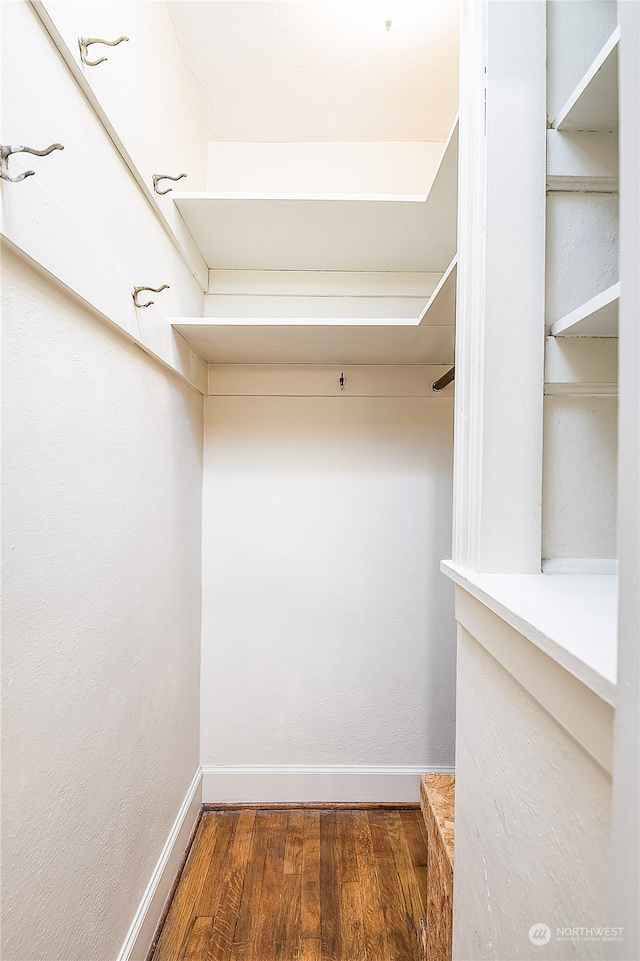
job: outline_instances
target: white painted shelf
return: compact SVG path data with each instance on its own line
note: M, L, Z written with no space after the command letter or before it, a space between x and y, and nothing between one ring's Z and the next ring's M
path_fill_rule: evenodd
M619 26L605 44L570 96L553 121L552 128L563 131L578 131L609 132L618 130L618 51L620 36Z
M456 312L457 253L451 261L418 319L419 325L454 325Z
M173 200L210 269L385 271L445 271L456 250L458 129L456 122L443 149L443 154L428 192L424 195L288 194L173 193Z
M487 606L606 702L614 705L617 677L617 643L618 579L615 574L496 574L470 572L447 560L441 566L444 573Z
M304 318L301 322L291 319L274 324L265 318L230 319L194 318L175 318L170 318L174 330L178 331L208 363L229 364L418 364L449 365L453 364L455 331L454 326L419 325L416 321L348 318L345 323L333 318Z
M306 308L315 306L325 310L329 299L332 311L322 316L314 315L277 316L179 317L169 318L173 328L210 363L225 364L407 364L452 365L454 357L457 257L454 256L419 316L353 316L354 298L288 298L297 304L302 299ZM252 305L261 300L268 308L275 298L253 298ZM397 302L389 298L388 307L397 306ZM343 316L335 316L341 306L344 312Z
M551 335L557 337L618 337L618 309L620 294L620 283L616 283L595 296L585 303L553 324L550 330Z

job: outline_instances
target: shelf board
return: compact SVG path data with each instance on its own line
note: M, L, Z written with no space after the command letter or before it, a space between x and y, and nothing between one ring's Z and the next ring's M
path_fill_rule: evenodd
M456 122L443 149L441 160L426 195L286 194L174 193L173 200L210 269L385 271L445 271L456 249L458 128Z
M455 325L456 303L457 256L457 252L451 261L418 319L419 325Z
M550 330L551 336L578 337L618 337L618 309L620 294L620 283L618 282L595 296L585 303L553 324Z
M552 123L553 128L563 131L582 131L605 132L618 130L618 49L620 37L619 26L605 44L570 96Z
M274 323L268 318L175 318L169 318L173 328L209 363L230 364L432 364L452 365L454 353L454 326L418 325L416 321L408 323L406 319L347 319L343 324L334 318L317 318L291 319Z

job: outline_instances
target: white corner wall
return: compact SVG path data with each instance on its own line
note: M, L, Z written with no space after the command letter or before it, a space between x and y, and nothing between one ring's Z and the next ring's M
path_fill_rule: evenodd
M115 961L198 768L202 397L8 253L3 258L4 287L3 562L3 882L5 894L1 952L3 960Z
M221 800L224 792L263 790L262 800L341 800L341 784L351 800L375 800L385 774L411 775L409 793L418 798L418 770L450 768L453 763L455 647L452 587L439 575L439 560L450 551L452 444L452 402L450 397L345 396L213 396L206 398L203 503L203 622L201 754L205 800ZM326 775L331 782L309 781L307 790L331 791L332 797L304 797L300 781L286 781L288 776ZM225 773L247 775L244 781L224 780Z
M319 193L388 194L427 195L445 146L444 142L425 142L325 143L321 142L257 143L210 141L208 147L208 189L213 192Z

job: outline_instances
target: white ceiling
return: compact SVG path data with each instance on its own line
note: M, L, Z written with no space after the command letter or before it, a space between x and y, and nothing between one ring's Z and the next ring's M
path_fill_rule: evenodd
M444 141L457 110L458 62L458 0L277 0L172 0L169 7L207 133L210 140L262 142ZM385 19L394 21L390 31L385 30Z

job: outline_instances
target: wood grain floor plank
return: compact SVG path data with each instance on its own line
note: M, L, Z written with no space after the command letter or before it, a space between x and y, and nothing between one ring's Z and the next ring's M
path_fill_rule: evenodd
M219 822L214 815L204 814L202 818L181 878L155 950L153 961L174 961L182 956L196 912L196 906L200 898L217 839Z
M405 961L420 957L415 948L415 940L411 934L409 926L410 917L407 912L394 858L376 858L376 871L380 888L381 901L389 950L390 961Z
M320 812L310 812L305 815L303 836L302 859L301 923L300 934L302 939L316 940L321 937L320 915L321 911L320 900Z
M374 853L376 858L391 858L393 855L388 837L386 820L384 811L369 811L368 816Z
M202 961L202 959L207 957L208 948L213 922L213 917L196 917L194 921L187 939L185 950L182 956L183 961Z
M213 815L218 821L218 831L216 842L207 873L196 908L196 915L215 917L221 895L221 881L225 875L231 855L234 835L239 816L237 812L225 812Z
M235 943L232 945L231 952L230 961L256 961L254 954L254 942L244 942L242 943Z
M340 906L340 883L338 863L338 842L336 818L336 812L321 813L320 822L320 892L321 914L321 951L323 961L342 961Z
M308 939L302 938L300 941L300 948L299 961L322 961L321 946L321 939Z
M356 856L353 818L354 812L345 812L336 813L338 836L338 847L339 873L341 882L354 882L358 880L358 874Z
M342 953L343 959L349 959L367 961L367 951L365 943L364 928L360 883L356 881L341 883L341 919Z
M427 850L425 840L420 829L420 822L423 822L422 812L404 811L400 811L399 814L410 854L412 863L414 867L425 868L427 863Z
M297 961L299 949L300 931L301 887L301 874L285 874L279 908L279 913L276 931L275 961Z
M256 816L249 859L234 936L234 942L241 943L254 942L258 919L257 906L260 900L260 895L270 836L271 813L258 811Z
M399 812L386 812L385 816L387 823L388 834L393 853L406 911L406 922L409 933L414 943L415 952L419 955L421 943L420 926L420 919L426 916L426 906L423 902L413 867L410 853Z
M300 874L302 865L302 852L304 821L304 813L300 811L291 811L289 814L289 820L285 844L284 871L285 875L294 874Z
M276 940L280 901L284 886L284 857L288 816L288 812L275 812L270 814L268 846L265 860L259 899L255 906L258 917L255 932L255 945L254 952L261 961L274 961L276 948Z
M355 812L353 819L363 915L364 937L368 961L389 961L390 956L386 928L374 855L369 820L365 812Z
M239 814L225 870L220 876L220 896L209 942L208 961L230 961L232 945L239 911L249 855L251 849L256 815L256 811L243 811Z

